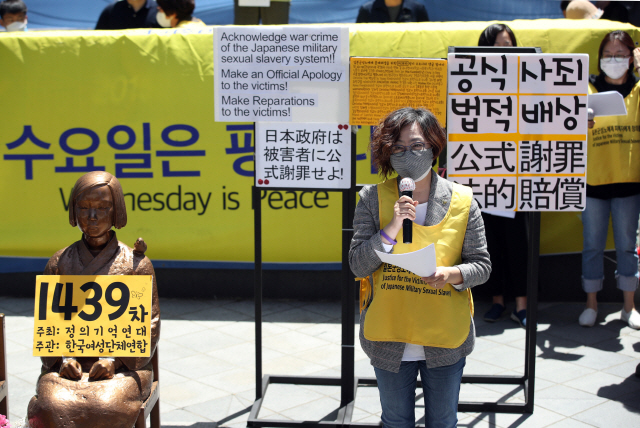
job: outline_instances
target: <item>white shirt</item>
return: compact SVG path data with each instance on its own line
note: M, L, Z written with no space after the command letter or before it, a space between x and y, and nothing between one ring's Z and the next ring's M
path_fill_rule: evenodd
M425 360L425 356L423 346L419 345L410 344L406 344L403 356L401 361L416 361ZM428 202L420 204L416 207L416 218L414 222L424 227L426 220L426 215ZM388 245L383 242L384 249L388 254L393 249L393 245Z

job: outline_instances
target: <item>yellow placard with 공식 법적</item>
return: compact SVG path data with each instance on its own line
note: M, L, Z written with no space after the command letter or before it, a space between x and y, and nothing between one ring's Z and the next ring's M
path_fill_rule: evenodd
M33 356L96 357L150 357L151 338L152 294L152 275L38 275L36 281L36 292L34 308L34 335Z

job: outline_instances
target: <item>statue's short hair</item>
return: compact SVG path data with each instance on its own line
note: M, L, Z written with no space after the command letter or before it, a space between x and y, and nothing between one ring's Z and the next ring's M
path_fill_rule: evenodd
M77 226L76 215L76 201L79 196L87 190L105 185L109 188L113 200L114 218L114 222L113 226L117 229L124 227L127 222L127 217L125 201L121 185L118 179L110 173L103 171L95 171L84 174L77 180L72 191L69 206L69 222L73 227Z

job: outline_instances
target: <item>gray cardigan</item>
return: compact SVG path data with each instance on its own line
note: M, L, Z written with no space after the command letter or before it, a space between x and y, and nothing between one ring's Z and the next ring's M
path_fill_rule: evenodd
M354 220L354 234L350 247L349 256L350 268L357 277L371 276L379 267L381 262L374 250L384 251L380 230L378 204L377 185L364 187L360 192L360 200L356 208ZM460 291L486 282L492 269L487 248L483 222L478 205L474 198L471 205L462 251L462 263L458 265L463 277L463 283L453 287ZM363 334L364 320L366 316L366 309L360 315L360 341L364 351L369 357L374 367L398 373L406 343L396 342L376 342L367 340ZM440 223L448 211L452 193L452 183L432 172L431 177L431 188L428 202L425 225L429 226ZM472 352L475 340L475 330L472 318L470 325L469 335L462 345L453 349L424 346L426 362L429 368L451 365Z

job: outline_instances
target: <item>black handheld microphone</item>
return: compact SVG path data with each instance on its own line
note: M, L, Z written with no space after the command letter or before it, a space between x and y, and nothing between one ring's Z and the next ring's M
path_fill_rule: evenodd
M407 196L411 198L415 189L415 183L413 179L409 178L403 178L400 182L399 188L402 196ZM403 243L412 243L412 221L408 219L403 219Z

